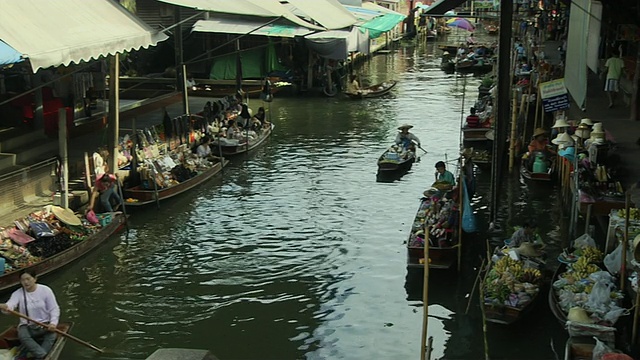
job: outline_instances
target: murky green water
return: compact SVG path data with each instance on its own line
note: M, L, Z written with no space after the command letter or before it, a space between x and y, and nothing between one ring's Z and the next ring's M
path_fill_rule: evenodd
M275 131L269 142L245 158L234 160L221 176L176 199L132 215L130 236L118 235L82 260L43 280L55 290L65 318L76 322L73 333L85 340L113 351L104 358L144 358L159 347L207 348L221 359L419 359L422 321L421 272L406 272L404 245L423 190L433 182L434 162L458 157L463 92L466 88L464 108L469 108L477 95L478 78L463 80L439 71L439 50L432 45L419 48L403 46L394 54L374 56L361 73L366 82L375 83L391 78L400 80L392 96L383 99L356 101L334 98L279 98L270 105ZM481 359L484 353L481 319L477 297L473 301L468 315L464 315L485 236L479 236L466 246L462 274L435 272L431 275L429 335L434 337L433 358ZM551 338L562 356L565 332L550 314L545 297L525 320L510 327L488 325L488 342L492 359L552 359ZM506 205L499 211L503 226L517 225L527 217L537 218L543 234L556 226L552 212L555 196L552 188L528 188L515 178L504 181L502 197ZM399 124L409 122L429 153L401 180L391 183L376 183L376 158L393 141ZM489 172L479 176L479 190L474 202L484 230L488 203ZM66 360L95 358L93 352L69 341L63 356ZM200 108L205 100L192 98L192 108Z

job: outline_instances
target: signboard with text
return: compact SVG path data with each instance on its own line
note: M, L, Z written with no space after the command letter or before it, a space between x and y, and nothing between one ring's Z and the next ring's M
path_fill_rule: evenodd
M570 107L568 92L564 84L564 79L562 78L539 84L540 97L542 99L544 111L549 112L566 109Z

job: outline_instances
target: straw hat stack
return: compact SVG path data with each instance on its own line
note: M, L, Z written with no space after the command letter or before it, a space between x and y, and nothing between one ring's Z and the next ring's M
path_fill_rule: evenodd
M576 130L575 133L578 137L582 139L586 139L589 138L591 131L590 126L584 123L581 123Z
M566 128L570 127L570 124L567 123L565 118L563 117L559 117L555 122L552 128Z
M562 133L552 140L552 143L559 146L560 149L563 149L567 147L575 145L574 144L574 139L567 133Z
M593 126L594 125L593 121L589 118L585 118L581 119L580 125L581 124L585 124L589 126Z

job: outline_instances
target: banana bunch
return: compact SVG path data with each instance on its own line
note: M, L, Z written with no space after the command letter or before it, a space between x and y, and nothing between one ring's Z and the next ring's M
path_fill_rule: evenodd
M518 261L514 260L508 256L504 256L495 263L494 267L495 271L499 274L510 273L516 278L520 278L523 273L522 263Z
M583 258L584 258L587 263L598 263L602 262L603 258L603 253L598 249L594 247L589 246L582 249L582 254L579 260Z
M637 208L630 208L629 214L629 218L632 220L640 220L640 210ZM617 211L617 215L622 218L626 218L626 211L625 209L621 209Z
M541 279L542 275L540 271L540 270L532 268L527 268L525 269L524 269L521 278L520 276L520 281L528 283L535 284Z
M600 182L607 182L608 180L608 176L606 167L603 165L598 165L595 171L595 176L597 181Z
M593 264L588 261L587 257L581 256L572 266L576 279L583 279L587 278L590 274L596 272L601 270L597 265Z

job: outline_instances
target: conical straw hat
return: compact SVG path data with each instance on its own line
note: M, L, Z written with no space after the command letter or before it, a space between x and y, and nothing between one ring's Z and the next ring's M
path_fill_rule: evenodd
M55 217L65 224L73 226L77 226L81 225L81 220L76 216L72 210L63 208L58 206L52 206L52 212Z

